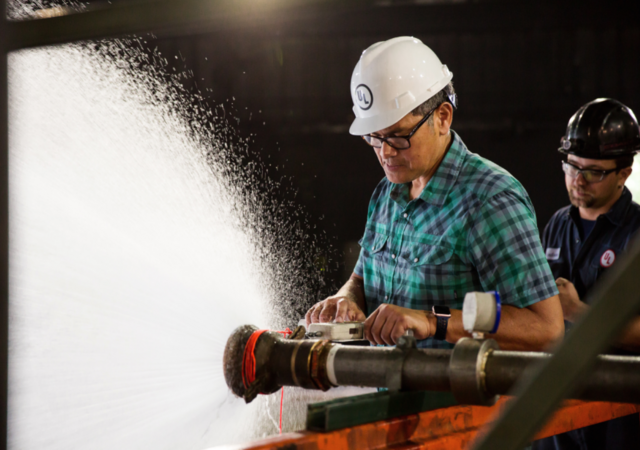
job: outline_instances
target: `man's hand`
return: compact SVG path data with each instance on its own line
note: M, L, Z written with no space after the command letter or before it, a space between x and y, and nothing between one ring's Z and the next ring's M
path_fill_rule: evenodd
M367 319L365 315L357 304L355 300L351 299L349 295L336 295L327 298L310 308L305 317L307 326L312 323L326 322L330 322L334 321L339 323L344 322L361 322Z
M565 320L572 322L576 321L589 307L581 301L574 285L568 280L564 278L558 278L556 282L559 292L559 297Z
M406 330L413 330L414 336L417 340L425 339L435 334L436 328L436 317L425 311L408 309L396 305L384 304L378 307L365 322L364 332L366 339L375 344L385 345L395 345L398 339L405 334Z

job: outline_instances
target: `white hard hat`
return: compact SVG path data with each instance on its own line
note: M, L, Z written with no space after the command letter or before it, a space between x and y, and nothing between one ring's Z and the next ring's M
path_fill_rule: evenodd
M439 59L432 50L418 39L411 37L397 37L392 39L374 44L364 51L352 74L351 83L351 94L354 105L353 110L356 117L350 128L351 135L366 135L391 126L418 106L442 90L453 79L453 74Z

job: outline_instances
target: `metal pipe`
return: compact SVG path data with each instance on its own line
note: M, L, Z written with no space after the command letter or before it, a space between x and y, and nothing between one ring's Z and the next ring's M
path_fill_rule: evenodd
M423 350L412 352L405 358L402 375L402 388L408 390L416 390L451 391L449 375L449 364L451 356L451 350L439 349L431 349L428 353Z
M389 387L387 380L389 371L397 356L402 356L402 352L390 347L356 347L342 346L335 356L334 367L336 379L340 386ZM399 362L398 370L401 374L402 388L408 390L419 390L450 391L449 374L449 363L451 351L439 349L422 350L414 349L406 352L403 360Z
M281 386L297 386L308 389L326 390L335 386L393 387L393 375L398 375L399 383L404 389L444 391L450 391L448 370L451 350L430 350L382 348L354 346L347 346L320 340L286 340L279 333L266 332L261 335L252 350L255 356L255 388L249 386L243 373L245 355L250 336L258 329L252 326L244 326L236 329L227 342L223 358L225 378L229 387L237 396L242 397L248 402L252 401L258 393L269 393L277 391Z
M622 403L640 403L640 357L630 356L600 355L593 370L586 380L576 387L570 397L584 400L617 402ZM500 395L507 394L524 373L533 369L535 365L547 360L552 356L547 353L525 352L515 352L495 350L487 359L487 363L485 367L486 375L486 386L488 393Z
M410 344L397 347L377 347L347 346L324 340L288 340L274 332L265 332L256 340L254 348L246 348L250 337L257 329L251 326L244 326L236 330L228 340L224 355L225 379L234 393L249 402L259 393L273 393L283 386L297 386L307 389L327 390L333 386L385 387L391 389L441 391L451 391L461 404L491 405L498 395L508 394L518 380L552 357L549 353L500 351L495 341L464 338L459 341L453 350L433 349L415 349L413 338L403 338ZM640 404L640 357L628 356L600 355L593 371L574 390L570 398ZM244 362L247 352L253 352L255 357L255 384L250 385L243 377Z

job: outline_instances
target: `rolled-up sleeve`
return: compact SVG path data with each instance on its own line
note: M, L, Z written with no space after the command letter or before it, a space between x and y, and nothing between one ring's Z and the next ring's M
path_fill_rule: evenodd
M365 260L366 256L364 248L362 248L362 239L358 242L361 246L361 248L360 253L354 269L354 273L358 276L364 278L364 268Z

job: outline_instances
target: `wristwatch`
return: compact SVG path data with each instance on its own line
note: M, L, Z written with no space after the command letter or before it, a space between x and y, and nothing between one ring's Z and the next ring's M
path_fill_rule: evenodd
M437 322L436 332L435 333L434 338L438 340L446 340L446 334L449 318L451 317L450 308L446 306L432 306L432 313L436 316Z

